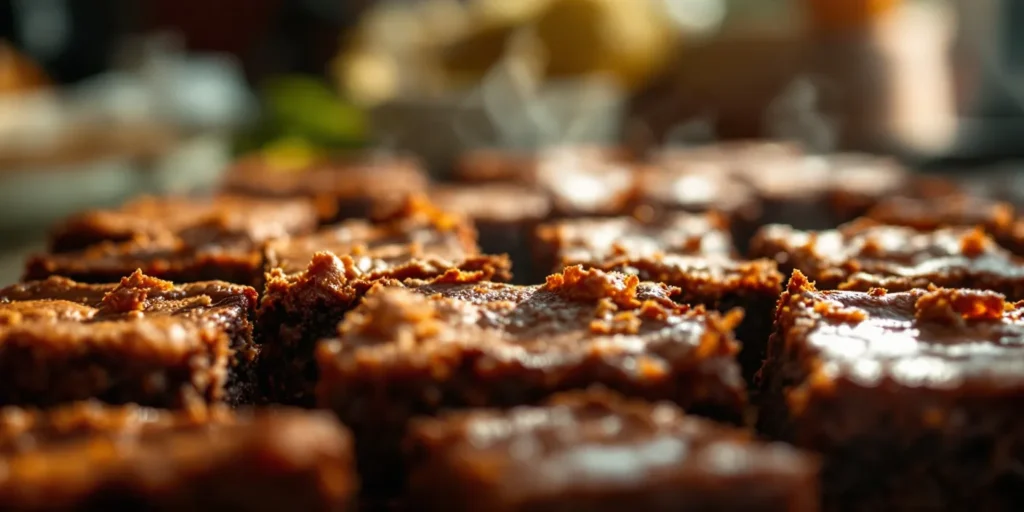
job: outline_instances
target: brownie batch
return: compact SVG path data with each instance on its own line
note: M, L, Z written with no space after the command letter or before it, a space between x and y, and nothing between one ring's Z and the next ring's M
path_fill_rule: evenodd
M1015 411L1024 394L1024 301L1024 225L1012 206L941 179L924 178L881 156L811 155L788 143L736 142L660 151L643 157L616 148L564 147L529 153L482 150L465 154L446 183L433 183L414 158L371 154L295 162L248 156L230 168L222 190L212 196L144 197L117 208L79 213L52 230L48 251L29 258L23 282L0 290L0 500L0 510L378 510L479 511L767 510L1018 510L1024 507L1024 423Z

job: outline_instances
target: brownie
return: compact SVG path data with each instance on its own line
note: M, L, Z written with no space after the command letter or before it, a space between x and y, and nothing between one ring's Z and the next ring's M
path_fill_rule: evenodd
M685 304L700 305L724 313L739 307L744 313L742 321L736 328L736 336L743 346L738 358L745 380L752 384L754 374L761 368L772 327L775 308L784 280L774 261L764 259L744 261L721 255L683 255L671 254L636 257L618 256L587 264L591 268L634 275L643 281L661 282L679 289L679 293L674 297L676 301Z
M557 272L565 267L579 264L590 265L615 257L642 258L664 253L673 254L732 255L734 251L726 219L715 213L704 214L674 213L643 220L629 217L569 219L551 222L538 227L536 231L535 251L539 267Z
M732 334L741 314L722 315L673 302L674 289L659 283L642 283L634 276L568 267L563 274L550 275L545 285L525 286L486 282L472 283L441 281L403 288L378 286L338 326L338 338L321 342L316 350L321 377L317 390L318 405L334 410L354 431L361 473L367 486L385 489L403 474L395 450L410 418L451 408L504 407L537 403L556 392L601 385L637 398L671 401L694 413L732 421L740 420L746 401L745 387L735 360L739 347Z
M278 236L309 232L316 227L316 215L311 204L302 200L254 199L225 196L213 199L191 200L177 198L140 200L120 210L87 213L73 219L55 233L51 245L61 251L31 256L26 266L24 280L38 280L54 275L64 276L82 282L97 283L114 282L138 269L151 276L181 282L216 280L259 286L262 280L263 265L261 247L263 243Z
M230 195L202 198L176 196L164 197L144 196L115 209L91 210L72 216L50 234L50 250L55 253L73 252L106 242L128 242L134 240L152 240L180 238L185 244L195 247L238 239L257 243L276 237L313 231L317 222L316 212L312 203L304 200L280 200L256 199Z
M465 181L478 182L494 181L516 183L536 189L548 195L552 203L553 214L559 216L614 215L626 214L637 205L639 166L616 150L604 148L578 147L556 147L538 151L532 154L494 152L469 155L460 166L456 177ZM480 165L479 160L488 161L490 165Z
M822 486L827 510L1020 510L1024 503L1019 462L1024 454L1024 421L1018 407L1024 395L1024 305L1007 303L997 292L932 288L898 292L818 291L803 274L796 271L781 299L767 360L761 374L765 395L760 428L771 436L823 454Z
M865 216L880 223L885 224L910 227L922 231L927 231L947 227L967 227L980 226L994 236L1001 236L1010 230L1015 217L1014 207L1007 203L967 195L946 197L940 200L905 197L894 197L881 202L868 211Z
M438 418L413 421L407 441L407 464L410 468L410 500L427 510L508 512L529 511L573 511L588 512L708 510L818 511L817 460L781 443L767 443L754 440L752 433L683 414L676 405L629 400L602 390L558 394L542 404L502 410L489 409L444 413Z
M463 218L441 212L413 198L406 206L375 222L349 221L309 236L284 239L268 244L266 257L269 267L265 292L257 313L257 323L263 354L259 367L266 394L274 401L295 405L312 405L317 372L312 356L317 339L334 335L338 323L374 283L382 281L429 280L451 275L465 281L506 280L511 279L509 259L505 256L481 255L476 246L474 229Z
M251 155L240 160L228 171L223 187L227 192L266 197L304 197L312 199L316 203L322 222L329 223L344 219L368 217L379 207L406 195L425 192L429 185L429 177L419 161L410 156L369 152L362 153L355 152L325 157L318 157L295 165L289 162L281 162L263 155Z
M0 476L0 499L5 509L30 511L101 510L228 510L251 511L295 509L332 511L355 510L351 505L357 486L350 434L327 413L276 410L199 417L131 406L106 408L95 404L77 404L50 411L27 410L8 408L0 411L0 459L5 470Z
M712 162L673 158L668 153L655 157L652 166L640 174L639 201L643 208L650 210L652 216L664 211L678 211L696 213L716 211L725 215L728 220L733 239L741 251L745 251L745 245L755 231L762 216L761 202L750 185Z
M892 291L904 291L914 288L927 288L930 284L953 288L973 288L997 291L1015 300L1024 299L1024 267L1021 262L978 228L944 228L931 231L918 231L911 228L881 225L867 220L846 225L837 230L803 231L780 225L765 226L752 241L751 255L776 260L785 275L797 268L822 289L842 289L866 291L877 286Z
M491 254L509 254L514 265L517 282L526 283L542 281L548 269L536 269L528 245L535 227L550 215L551 203L548 197L541 192L519 184L503 183L485 183L481 184L453 184L434 187L430 193L431 201L443 209L471 219L479 235L479 244L483 252Z
M532 179L531 175L539 157L555 152L570 153L586 158L592 159L628 162L634 159L632 154L624 148L596 146L556 146L550 148L534 151L488 148L469 151L460 156L456 162L453 177L458 181L473 183L514 182L528 182Z
M258 397L255 369L257 350L253 342L251 318L256 307L257 293L253 288L221 282L205 282L176 285L137 272L115 284L99 285L83 284L59 277L11 286L0 291L0 371L8 377L0 383L0 404L51 405L94 397L110 403L135 403L162 407L184 407L206 402L249 403Z

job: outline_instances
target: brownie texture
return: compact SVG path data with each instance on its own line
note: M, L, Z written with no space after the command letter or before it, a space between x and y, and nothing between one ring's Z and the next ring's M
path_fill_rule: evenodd
M358 304L363 294L377 282L425 281L454 278L463 281L508 281L511 277L508 256L481 255L476 246L474 229L462 218L443 213L424 203L411 201L408 207L376 222L350 221L309 236L287 239L267 245L267 259L270 266L264 295L257 313L257 323L263 354L259 368L265 392L274 401L295 405L313 405L313 391L317 378L317 369L313 357L315 343L321 338L333 336L345 313Z
M902 291L934 285L953 288L973 288L997 291L1014 300L1024 299L1024 268L1019 260L1000 246L979 228L944 228L931 231L918 231L911 228L882 225L869 221L861 221L828 231L802 231L781 225L765 226L752 241L751 255L776 260L784 274L798 269L822 289L843 289L865 291L878 286L893 291Z
M252 155L241 159L228 172L222 187L228 192L265 197L302 197L311 199L316 205L322 222L329 223L344 219L368 217L378 208L410 194L424 193L429 185L429 178L421 163L414 157L367 152L342 154L329 157L315 157L306 162L280 162L262 155Z
M354 510L352 504L357 486L350 434L328 414L287 410L194 415L131 406L107 407L92 403L81 403L47 411L7 408L0 410L0 460L6 470L0 476L0 499L5 509L30 511L103 510L226 510L255 511L288 509L334 511Z
M1024 502L1024 494L1018 462L1024 454L1024 438L1018 404L1024 391L1024 312L1020 304L1008 304L1001 295L988 291L931 288L899 292L818 291L803 274L796 271L780 301L768 358L760 376L766 392L759 427L771 436L823 454L822 485L826 510L1019 510Z
M24 280L38 280L54 275L68 277L77 281L95 283L114 282L139 268L151 276L181 282L216 280L259 286L262 280L263 264L261 248L264 242L283 235L309 232L315 228L317 219L313 205L303 200L255 199L235 196L223 196L210 199L148 198L133 202L117 210L87 212L71 219L53 235L51 245L55 252L31 256L26 265Z
M484 183L480 184L453 184L436 186L431 190L430 198L438 207L470 219L479 234L479 244L482 251L488 254L508 254L512 260L515 271L516 282L527 284L542 282L549 269L537 269L529 248L535 228L551 215L551 201L546 194L519 184L501 183Z
M674 213L647 220L642 220L630 217L569 219L543 224L536 229L535 251L539 266L556 273L565 267L580 264L589 265L615 258L642 258L662 254L734 255L734 250L726 218L713 213L705 214Z
M570 267L562 274L551 275L545 285L521 286L487 282L461 283L442 280L404 288L378 286L338 327L338 339L322 341L316 352L321 375L317 390L318 405L334 410L355 432L361 470L368 486L393 485L402 473L395 448L410 418L450 408L505 407L537 403L556 392L603 385L633 397L674 402L691 412L738 422L746 402L746 392L735 357L740 347L732 334L742 315L737 311L724 316L696 307L680 306L670 298L677 290L659 283L641 283L636 277Z
M592 268L638 276L641 281L659 282L678 288L674 300L684 304L701 305L724 314L736 308L743 309L743 321L736 327L736 336L743 346L738 358L744 378L749 383L753 383L753 376L761 367L772 328L775 307L782 290L783 277L774 261L764 259L743 261L721 255L656 255L641 257L618 256L584 265Z
M585 512L715 510L818 511L816 459L785 445L754 441L752 433L686 415L675 405L628 400L604 390L560 393L539 405L517 407L507 410L488 409L443 413L439 418L414 420L406 443L410 480L410 500L424 510L453 512L483 510L498 512L539 511L576 511Z
M206 402L249 403L259 396L254 367L258 349L254 346L252 320L258 296L253 288L221 282L203 282L177 285L136 272L116 284L98 285L79 283L60 277L14 285L0 291L0 366L8 377L0 383L0 404L50 405L93 397L114 403L136 402L151 406L180 407Z

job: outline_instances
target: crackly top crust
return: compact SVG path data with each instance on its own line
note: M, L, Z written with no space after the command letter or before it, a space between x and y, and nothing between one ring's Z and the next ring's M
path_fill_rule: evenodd
M229 195L205 198L176 196L166 197L142 197L115 209L86 211L71 218L56 230L51 237L51 248L56 252L66 252L78 250L104 242L125 242L135 240L178 240L189 247L198 247L209 244L244 241L254 243L289 234L308 232L316 226L317 214L313 204L303 199L262 199Z
M957 195L938 199L927 199L904 197L891 198L879 203L866 213L867 217L884 224L905 226L924 231L946 227L969 226L982 226L988 233L998 234L1009 230L1014 220L1014 208L1011 204L967 195Z
M228 190L274 196L331 196L338 199L400 197L410 193L423 193L429 184L427 174L418 160L408 156L367 152L347 154L315 159L310 163L296 168L275 166L274 162L260 155L254 155L241 159L228 173L225 186Z
M66 408L45 413L28 411L34 425L11 438L15 441L4 446L9 450L0 454L5 470L0 477L0 497L8 505L18 509L70 509L112 488L128 492L137 491L154 499L180 483L195 486L197 477L214 478L240 471L251 471L261 475L324 472L321 490L327 498L342 502L354 492L355 482L351 474L352 458L350 436L330 415L286 410L278 410L239 415L224 414L201 419L129 406L87 412L93 418L83 418L80 412ZM0 420L0 431L4 430L6 420ZM9 419L10 409L2 414Z
M751 255L776 259L782 266L799 269L823 289L836 288L864 290L882 286L892 291L926 287L930 284L954 287L978 287L1008 289L1024 282L1024 268L1006 251L980 230L967 228L946 228L932 231L920 232L910 228L880 225L872 222L859 222L833 230L815 232L796 230L786 225L770 225L762 229L752 241Z
M518 184L504 183L486 183L474 185L443 185L432 188L430 195L432 201L443 209L463 215L475 221L492 222L535 222L548 217L551 209L551 201L545 194L535 189Z
M700 366L708 358L733 356L739 349L732 332L743 316L738 310L723 317L702 308L677 305L670 297L677 291L660 283L641 283L636 277L570 267L562 274L551 275L543 286L519 286L491 283L436 283L403 289L377 286L339 326L340 344L323 344L319 356L321 363L335 365L347 372L378 372L382 368L441 368L447 364L448 356L469 351L482 353L497 366L519 367L552 372L573 367L600 353L603 361L638 380L661 380L675 371Z
M330 252L340 256L350 256L360 270L365 273L402 265L417 259L431 257L452 261L458 261L477 255L476 232L469 221L458 215L441 211L420 195L406 197L397 207L380 212L373 222L358 220L348 221L309 235L281 239L268 243L265 249L267 270L279 269L284 274L296 273L306 269L314 255L319 252Z
M445 468L489 489L501 489L503 502L516 503L543 496L556 495L571 489L600 489L614 491L670 485L695 486L711 482L766 478L774 482L812 480L817 470L816 461L785 445L754 442L749 432L684 415L676 405L629 400L597 388L586 391L558 394L539 406L514 408L509 410L479 410L443 413L439 418L416 420L410 430L410 446L433 462L443 461Z
M244 322L254 313L258 297L257 292L251 287L216 281L193 283L179 285L152 277L137 271L115 284L85 284L61 277L51 277L44 280L17 284L0 290L0 312L5 313L9 323L15 314L24 319L36 319L90 321L111 320L160 316L169 316L208 321L228 330L234 330L239 322Z
M687 303L695 301L716 301L728 296L777 297L781 292L783 277L774 261L764 259L744 261L723 256L683 255L656 255L642 258L619 257L611 258L594 267L605 271L620 272L637 276L644 281L662 282L680 288L681 294L677 300Z
M662 254L691 254L728 256L734 253L726 219L715 214L699 214L678 213L663 216L653 221L643 221L627 217L596 219L571 219L548 223L537 228L537 237L545 250L550 251L556 272L567 266L579 264L586 266L600 266L609 260L619 258L640 259Z
M997 394L1024 390L1024 303L1011 304L994 292L977 290L933 288L894 293L879 289L863 292L839 291L818 291L802 273L795 272L780 302L779 314L787 349L797 355L809 373L804 382L816 390L827 392L838 378L868 388L890 383L921 390L935 390L969 394Z

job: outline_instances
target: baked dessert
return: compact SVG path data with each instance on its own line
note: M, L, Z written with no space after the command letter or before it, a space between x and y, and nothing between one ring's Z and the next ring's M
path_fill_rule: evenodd
M0 476L0 500L7 509L31 511L86 510L229 510L254 511L290 509L328 511L351 510L357 485L349 433L327 413L279 410L198 416L130 406L104 407L90 402L47 411L7 408L0 410L0 461L5 469Z
M626 158L620 150L586 147L555 147L524 155L520 153L506 153L493 151L469 155L458 167L455 178L465 181L476 182L494 181L516 183L539 190L550 197L554 214L559 216L614 215L627 214L636 205L639 182L637 164Z
M509 512L543 510L606 511L748 510L771 511L818 511L817 461L786 445L755 441L749 432L686 415L675 405L628 400L607 391L596 390L558 394L541 404L504 410L488 409L444 413L438 418L413 421L407 441L407 464L410 469L410 501L428 510Z
M220 402L232 404L251 403L259 397L255 375L256 347L253 342L251 320L258 299L254 288L221 282L205 282L176 285L137 272L115 284L89 285L58 277L11 286L0 291L0 371L6 377L0 381L0 405L22 404L46 406L92 398L116 404L133 402L158 407L184 407Z
M72 216L50 234L50 250L55 253L73 252L106 242L126 242L136 240L156 240L179 237L185 244L195 247L238 239L256 243L282 236L310 232L317 226L316 212L312 203L299 199L282 200L249 198L235 195L222 195L210 197L192 197L176 196L164 197L144 196L113 209L91 210Z
M881 225L870 221L861 221L828 231L800 231L784 225L765 226L752 241L751 255L776 260L785 275L795 269L800 270L821 289L841 289L865 291L877 287L901 291L933 285L954 288L968 288L992 290L1002 293L1012 300L1024 299L1024 265L978 228L944 228L931 231L918 231L911 228Z
M759 427L771 436L823 454L823 490L826 510L1016 510L1024 504L1017 461L1024 448L1017 405L1024 394L1024 311L1021 304L1010 304L996 292L932 288L893 293L878 288L868 292L818 291L801 272L795 272L781 300L767 360L761 375L765 389Z
M430 197L432 202L442 209L471 219L479 235L479 245L483 252L489 254L509 254L514 265L517 282L528 283L541 282L549 269L537 269L528 247L534 230L538 224L549 217L552 203L546 194L522 185L506 183L486 183L482 184L453 184L436 186L431 190Z
M742 416L747 396L735 357L740 348L732 333L742 314L736 311L723 316L700 307L679 306L671 298L677 290L661 284L640 282L636 277L571 267L549 277L545 285L521 286L487 282L463 283L441 280L402 288L378 286L338 326L338 339L321 341L316 352L321 376L317 389L318 405L335 411L355 433L361 472L368 486L386 488L402 475L396 448L410 418L446 409L476 407L506 407L536 403L556 392L599 384L636 398L671 401L694 413L737 422Z
M88 212L73 218L55 232L51 241L54 252L32 256L26 265L25 280L38 280L54 275L68 277L77 281L95 283L115 282L139 268L151 276L181 282L216 280L259 286L262 279L263 266L261 244L278 236L308 232L315 228L317 219L313 205L304 200L272 200L225 196L211 199L149 198L136 201L118 210Z
M679 254L729 256L735 254L726 218L714 213L702 214L672 213L645 221L630 217L567 219L543 224L536 229L535 251L539 267L556 272L567 266L581 264L585 266L600 264L612 258L643 258L661 254Z
M641 281L664 283L679 290L674 299L682 304L701 305L724 314L739 307L744 312L742 321L736 328L735 333L742 346L738 358L745 381L752 384L754 375L761 368L772 327L775 308L785 278L777 269L776 262L765 259L744 261L721 255L698 255L656 254L636 257L626 256L613 257L586 265L592 268L638 276Z
M266 252L268 267L266 289L257 313L257 324L263 352L260 371L266 393L273 401L296 405L312 405L317 372L313 359L314 345L318 339L334 335L338 323L370 287L381 281L427 281L453 275L463 281L506 280L511 278L508 256L481 255L476 246L474 229L464 218L441 212L419 198L412 198L400 209L374 223L363 221L349 221L308 236L287 238L268 244Z
M362 153L354 152L327 157L320 157L298 163L277 161L264 155L253 155L241 159L228 171L223 187L227 192L266 197L303 197L312 199L317 207L324 224L344 219L369 217L377 209L410 194L424 193L429 185L429 176L419 161L411 156L369 152Z

